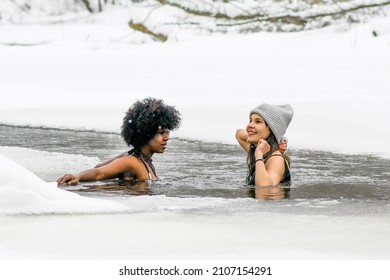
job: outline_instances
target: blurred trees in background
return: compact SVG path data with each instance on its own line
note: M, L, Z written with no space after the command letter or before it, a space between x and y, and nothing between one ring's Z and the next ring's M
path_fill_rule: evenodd
M390 0L374 0L370 1L364 0L0 0L0 23L9 23L14 24L30 22L34 19L46 18L45 22L50 23L49 17L53 18L53 22L57 21L56 16L71 14L92 15L98 14L113 8L127 9L129 13L128 25L131 29L146 30L150 33L158 32L167 34L166 30L170 25L180 29L195 30L212 33L217 32L222 33L231 31L240 32L275 31L283 32L304 30L324 27L338 22L351 23L361 22L375 15L387 15L390 4ZM165 25L165 31L160 29ZM152 18L158 18L158 22Z

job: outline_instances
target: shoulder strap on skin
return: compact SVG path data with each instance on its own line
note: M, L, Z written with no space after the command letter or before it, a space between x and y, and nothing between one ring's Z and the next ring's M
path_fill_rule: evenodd
M131 149L133 150L128 151L128 154L133 156L140 160L144 166L148 174L149 179L152 179L152 177L146 164L142 159L139 154L138 154L136 149Z
M280 154L274 154L269 157L275 156L279 156L284 157Z
M285 162L287 167L289 168L290 167L287 161L283 156L284 155L278 154L274 154L269 157L275 156L279 156L283 158Z
M275 156L279 156L283 158L285 163L285 177L287 176L288 173L288 176L292 176L290 174L290 166L286 159L282 156L284 155L278 154L274 154L269 157ZM284 182L286 179L286 178L284 178ZM291 180L291 178L289 178L287 179Z

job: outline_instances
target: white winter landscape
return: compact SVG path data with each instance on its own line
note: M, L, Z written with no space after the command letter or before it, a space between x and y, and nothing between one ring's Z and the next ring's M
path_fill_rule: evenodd
M128 5L108 6L101 13L80 12L80 3L77 10L51 15L40 8L30 15L21 14L20 22L8 15L15 10L13 1L2 0L0 7L0 124L13 127L50 128L73 131L119 132L124 113L134 101L148 97L160 98L180 111L183 119L181 127L172 133L172 138L224 145L235 145L234 130L246 126L249 111L261 103L281 104L288 103L294 108L295 115L288 129L289 149L296 151L304 150L342 155L376 157L389 165L390 153L389 139L390 77L390 19L386 5L381 13L356 23L338 22L329 26L289 32L263 31L243 33L236 30L212 32L213 21L196 19L202 29L166 25L171 20L184 20L184 15L171 8L150 9L154 1L127 1ZM286 209L306 205L326 209L321 214L306 213L301 207L298 212L257 211L260 202L246 198L235 199L212 197L173 197L164 195L109 197L87 197L56 187L55 180L46 181L39 176L49 169L55 174L67 172L66 168L85 168L101 160L75 152L68 154L21 147L17 138L12 145L0 145L0 266L15 268L18 264L27 265L28 261L110 260L161 261L184 260L186 266L193 261L214 260L221 262L235 260L242 266L247 259L252 266L255 260L273 260L278 266L282 260L355 260L344 264L349 268L367 265L367 261L376 260L373 265L375 279L385 279L390 251L389 201L354 204L341 198L316 201L292 199L278 206ZM153 37L129 28L129 19L143 23L169 38L164 42L156 41ZM353 215L349 212L327 215L326 208L348 202L348 212L359 205L370 209L368 214ZM45 3L50 11L66 6L67 1L37 1L28 1L41 8ZM203 1L206 8L211 3L222 6L229 15L234 16L235 10L224 6L222 1ZM250 7L258 1L226 1L242 7ZM268 1L267 11L278 12L277 1ZM332 275L325 273L311 278L328 280ZM15 275L3 274L9 279L23 279ZM108 272L108 276L116 280L117 274ZM355 278L360 279L357 272L350 272ZM242 209L236 215L231 209ZM183 1L191 8L192 1ZM340 263L329 263L339 268Z

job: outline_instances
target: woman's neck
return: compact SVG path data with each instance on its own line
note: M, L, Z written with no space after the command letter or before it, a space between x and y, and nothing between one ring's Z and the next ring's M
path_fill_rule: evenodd
M146 160L151 160L151 159L153 155L153 152L147 147L145 146L140 149L141 153Z

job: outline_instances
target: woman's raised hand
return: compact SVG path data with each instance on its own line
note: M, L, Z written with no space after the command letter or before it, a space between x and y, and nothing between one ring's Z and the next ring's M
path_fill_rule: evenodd
M264 154L268 153L270 150L270 146L266 140L262 139L260 139L257 145L255 152L255 158L258 159L263 158Z

